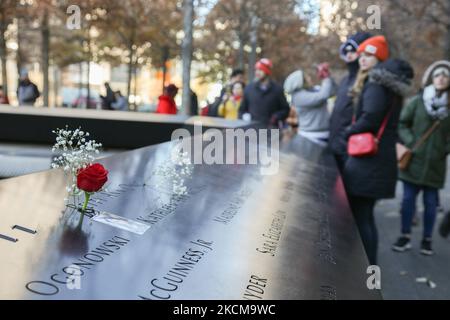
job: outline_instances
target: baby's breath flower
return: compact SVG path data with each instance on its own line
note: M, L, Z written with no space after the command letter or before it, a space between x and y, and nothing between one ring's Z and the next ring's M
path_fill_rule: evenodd
M51 167L54 168L63 168L64 171L71 176L71 183L67 187L68 192L74 196L80 192L76 185L76 176L79 170L86 167L95 161L95 155L99 153L98 147L102 146L93 140L91 141L86 141L85 137L89 136L89 133L82 131L80 127L74 130L75 131L70 130L66 127L65 129L58 129L51 131L56 134L56 142L52 148L52 152L60 154L55 157Z
M187 195L187 188L185 184L186 178L191 178L193 171L193 166L188 156L187 152L182 153L179 148L174 148L171 153L168 164L161 165L155 169L154 173L155 175L163 177L162 181L169 181L172 185L172 192L177 195ZM162 187L162 185L157 185L161 183L156 181L157 187Z

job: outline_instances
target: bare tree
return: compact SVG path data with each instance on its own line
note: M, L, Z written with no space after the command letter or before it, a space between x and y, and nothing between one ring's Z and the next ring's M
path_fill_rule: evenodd
M254 76L254 68L257 58L264 56L271 59L274 64L273 77L280 82L290 72L299 67L305 67L312 62L306 57L317 58L318 54L307 48L313 36L306 32L309 20L310 13L305 5L308 0L279 0L275 2L271 0L218 0L207 15L205 22L201 29L202 35L201 39L197 39L195 55L196 59L203 62L206 67L200 69L199 74L205 82L218 81L226 81L230 68L247 66L248 80L252 80ZM327 48L325 52L329 56L334 54ZM323 58L329 61L327 57Z
M49 19L48 10L45 8L41 24L42 48L42 59L43 83L43 102L44 106L49 107L49 62L50 42L50 38Z
M250 42L251 50L249 57L249 72L248 70L249 78L249 82L253 82L255 75L255 66L257 57L258 37L258 26L260 22L259 18L255 15L257 14L252 12L251 17Z
M417 17L425 23L434 25L443 30L443 38L444 42L442 47L443 51L443 57L450 60L450 0L427 0L419 2L412 7L409 1L408 4L404 1L393 1L391 5L397 7L401 10L409 14L412 18Z
M190 88L191 72L191 68L193 45L193 29L194 7L194 0L184 0L183 8L184 12L184 37L182 45L182 54L183 74L182 76L183 80L182 101L182 107L186 114L191 114L191 92Z
M6 31L9 25L12 21L10 13L11 9L15 7L15 3L12 1L2 1L0 4L0 55L2 74L2 82L4 89L6 93L8 92L7 77L6 62L7 58L6 37Z
M353 0L342 0L336 5L338 9L330 19L334 27L329 30L345 36L361 29L370 31L375 34L381 33L387 37L392 57L398 57L408 60L414 67L416 74L420 75L433 61L440 59L450 59L450 22L449 18L450 10L450 0L424 0L420 1L400 0L393 1L375 0L358 0L356 7ZM369 30L365 22L368 17L367 8L372 5L377 5L381 10L381 30ZM415 77L416 86L420 86L420 77Z

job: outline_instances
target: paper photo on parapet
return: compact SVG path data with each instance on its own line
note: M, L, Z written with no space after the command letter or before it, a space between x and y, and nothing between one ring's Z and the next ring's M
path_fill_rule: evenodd
M90 220L98 222L117 228L134 233L139 235L143 235L150 227L150 225L146 224L133 220L129 219L107 212L101 212L95 216Z

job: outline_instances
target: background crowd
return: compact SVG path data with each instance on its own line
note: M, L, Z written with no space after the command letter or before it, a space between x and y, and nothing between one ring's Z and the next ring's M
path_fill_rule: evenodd
M293 70L281 86L272 76L276 67L270 59L263 58L256 62L254 82L246 84L243 69L235 69L215 100L200 110L195 92L191 91L191 106L196 114L235 120L257 121L271 128L279 128L294 132L315 142L329 147L335 158L343 179L351 208L370 262L375 265L377 260L378 234L373 210L379 199L394 198L397 181L401 181L403 188L403 198L401 204L401 222L398 239L391 248L398 253L412 249L411 229L417 215L416 204L418 195L422 191L424 208L423 217L423 233L420 245L420 252L425 255L433 255L432 242L437 213L440 208L439 190L444 187L447 169L447 156L450 152L450 99L450 61L440 60L430 65L422 76L421 90L414 95L411 89L414 76L413 66L409 62L391 56L389 44L383 35L373 36L369 33L359 32L349 37L339 48L340 57L347 65L347 75L337 83L328 63L321 63L314 66L314 70ZM33 106L40 95L39 89L30 79L27 70L22 69L17 89L17 97L20 106ZM177 115L178 109L175 101L179 88L173 84L168 84L159 98L156 113ZM124 111L128 109L128 99L105 83L105 95L101 97L102 109ZM445 238L450 232L450 216L446 216L439 230ZM0 85L0 104L9 104L8 96Z

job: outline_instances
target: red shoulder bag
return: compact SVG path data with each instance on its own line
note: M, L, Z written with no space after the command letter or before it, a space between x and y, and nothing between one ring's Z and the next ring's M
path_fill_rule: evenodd
M376 136L370 132L360 133L351 135L348 142L348 154L353 157L364 157L376 155L378 151L378 145L381 138L384 132L392 110L386 115L383 121L381 126ZM355 123L355 117L353 117L353 123Z

